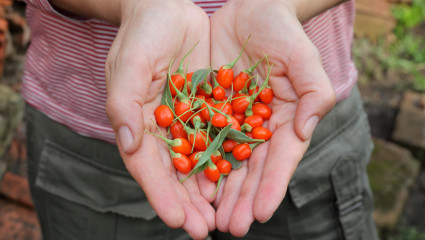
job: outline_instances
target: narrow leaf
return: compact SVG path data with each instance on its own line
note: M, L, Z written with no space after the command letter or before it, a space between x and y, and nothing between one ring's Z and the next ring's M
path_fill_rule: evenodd
M233 152L227 152L229 153L225 153L225 159L231 163L232 167L232 169L238 169L242 166L242 162L237 160L238 159L235 159L232 153Z
M166 81L162 97L161 101L161 105L167 105L173 112L174 110L174 106L172 97L171 92L169 86L169 79L171 78L167 77L167 81Z
M198 162L195 168L202 165L208 161L213 152L219 148L222 144L228 133L231 126L232 125L230 125L226 127L222 129L222 130L216 137L213 141L204 152Z
M260 139L253 139L244 134L244 133L234 129L230 129L229 133L227 134L227 138L228 138L235 141L239 143L260 142L264 142L264 140Z
M198 166L192 169L192 170L186 178L180 180L180 183L182 183L188 179L193 175L201 172L207 168L208 163L204 163L204 164L199 166L197 165Z
M194 92L199 84L201 83L201 81L205 79L212 71L211 69L201 69L194 72L194 74L192 76L192 85L191 92Z

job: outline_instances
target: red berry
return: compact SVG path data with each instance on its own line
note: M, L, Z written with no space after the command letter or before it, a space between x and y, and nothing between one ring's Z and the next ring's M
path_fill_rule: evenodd
M245 115L241 113L234 113L233 116L239 123L240 125L244 124L245 119Z
M268 104L272 102L274 94L273 95L273 90L269 87L264 88L260 93L259 96L262 102L266 104Z
M234 73L232 69L226 69L222 68L225 66L222 66L218 71L216 79L219 85L223 87L225 89L230 88L230 87L232 84L234 76Z
M157 124L162 127L167 127L171 125L173 122L174 118L172 110L167 106L165 105L159 105L161 106L157 107L154 113Z
M260 127L263 125L263 118L261 116L257 115L253 115L248 117L247 117L244 122L245 123L251 126L251 128Z
M270 119L272 112L270 108L266 105L262 103L255 103L257 104L253 104L252 110L254 115L258 115L262 117L265 121L266 120Z
M247 159L251 156L252 151L250 145L246 143L243 143L238 145L233 149L232 153L236 160L237 159L239 161Z
M225 116L223 114L219 113L215 113L211 120L211 124L216 127L220 127L221 128L226 126L227 124L227 120Z
M173 156L173 164L175 168L179 171L183 173L188 173L191 171L192 167L191 163L188 157L182 154L176 153L174 158Z
M177 138L183 138L187 139L188 136L186 131L185 131L183 126L181 122L178 121L176 122L170 126L170 131L174 139Z
M218 161L216 165L218 169L221 174L229 174L232 168L232 166L230 162L224 159L222 159Z
M213 89L213 95L214 99L215 99L219 101L221 101L225 99L226 92L223 87L219 86L218 86Z
M228 122L227 126L228 125L232 124L231 128L237 130L237 131L241 131L241 127L239 123L236 118L235 118L232 116L230 116L231 122Z
M173 140L173 144L172 144L171 148L174 152L179 153L186 155L189 155L191 152L192 146L190 142L185 138L177 138Z
M248 79L250 78L248 74L243 72L241 72L234 78L233 83L233 90L234 92L238 92L243 89L245 85L249 87L251 80Z
M185 122L192 116L193 112L187 110L190 110L190 105L184 102L176 102L174 107L175 113L183 122Z
M255 94L259 91L259 87L257 85L255 88L251 89L248 90L249 95L251 96ZM258 94L254 101L255 102L259 102L260 100L260 98Z
M222 159L222 155L221 155L220 151L216 150L210 157L213 163L216 164L217 164L218 161Z
M177 89L181 91L183 87L185 82L184 77L179 74L174 74L176 75L172 75L171 78L172 83L170 81L169 83L170 91L173 97L177 95L177 93L175 89L172 84L173 83Z
M189 155L190 163L191 161L192 168L195 167L201 157L203 152L199 151L195 152Z
M232 151L236 145L238 145L238 143L237 143L233 140L229 140L231 139L224 141L222 145L224 150L224 152L232 152Z
M257 127L253 129L252 134L253 138L258 139L262 139L266 141L270 139L272 136L272 132L266 128L262 127Z
M194 134L189 134L189 140L192 145L194 145L196 150L201 151L205 151L210 143L211 141L211 137L208 137L208 141L207 142L207 137L205 132L201 131L198 131L195 138ZM196 142L195 140L196 138Z
M248 98L250 97L245 94L240 94L237 98L232 101L232 107L234 112L239 113L245 113L246 109L248 108L250 99Z
M214 109L215 108L226 114L230 116L233 114L232 106L228 103L218 103L214 105Z
M213 182L217 182L218 181L220 177L220 173L218 169L215 164L211 163L212 164L208 164L207 168L204 171L205 176L211 181Z

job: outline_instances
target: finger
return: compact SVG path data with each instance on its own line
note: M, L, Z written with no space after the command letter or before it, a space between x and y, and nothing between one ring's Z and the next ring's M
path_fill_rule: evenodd
M222 181L217 191L215 199L213 205L217 208L220 204L223 194L224 187L226 183L227 179L227 177L224 177L222 180Z
M192 203L198 210L201 213L205 220L208 226L208 231L213 231L215 228L215 211L213 207L211 205L200 193L200 185L197 181L195 177L191 177L183 182L183 185L188 193L190 197ZM188 175L179 173L178 176L179 179L184 179Z
M298 41L296 49L291 52L288 63L288 76L291 81L298 96L299 100L295 118L295 130L297 134L302 140L306 141L310 139L315 128L320 120L332 109L336 102L336 99L333 87L323 67L319 53L317 49L304 33L302 33L305 37Z
M216 188L216 183L211 181L208 179L207 178L203 172L198 174L197 174L196 178L198 182L199 188L199 190L202 196L210 203L214 201L216 196L215 194L214 196L214 192Z
M257 220L261 222L264 222L271 218L285 196L288 184L300 160L307 149L309 143L300 140L293 129L293 122L291 121L283 125L276 130L271 138L267 156L261 180L254 202L254 215Z
M107 91L106 111L108 115L111 125L115 132L118 146L121 152L131 154L139 147L142 140L144 125L140 119L143 119L142 107L146 99L148 90L152 80L153 76L148 60L143 48L138 44L133 42L131 38L126 39L122 36L127 30L128 26L123 26L115 40L108 55L105 66L105 76ZM124 46L134 46L133 52L129 51L128 47ZM140 54L133 54L137 52Z
M220 201L220 204L217 209L216 214L216 223L217 229L223 232L229 232L229 227L230 221L234 207L239 197L240 191L245 177L246 177L248 169L247 166L247 161L244 161L241 168L232 171L228 176L226 181L226 185L224 186L223 195Z
M235 206L232 214L229 228L232 235L239 237L245 236L254 220L253 207L254 201L261 178L263 171L268 150L269 143L267 142L262 144L255 148L252 155L248 161L248 172L242 186L239 198Z
M203 217L196 208L196 207L190 204L184 204L184 212L186 217L182 228L194 239L204 239L207 237L208 233L208 228L204 218Z
M123 155L124 162L128 170L133 177L143 189L150 204L158 215L169 227L176 228L182 227L185 220L185 211L175 184L176 180L170 177L169 170L170 168L165 167L161 159L160 154L162 146L159 146L156 139L152 136L147 134L139 149L133 155Z

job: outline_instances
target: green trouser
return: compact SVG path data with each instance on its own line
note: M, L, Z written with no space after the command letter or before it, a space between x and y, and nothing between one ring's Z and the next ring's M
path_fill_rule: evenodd
M167 239L191 239L183 230L170 229L159 219L149 205L143 192L127 171L115 146L105 142L81 136L67 128L51 120L40 112L29 106L26 113L28 139L28 174L32 196L41 223L44 240L65 240L70 239L89 240ZM349 98L337 104L333 111L321 121L316 129L309 148L291 180L287 196L272 218L265 225L255 222L244 239L264 240L269 239L323 240L342 239L352 240L357 239L371 240L378 239L372 217L373 201L366 173L366 168L372 147L366 115L363 110L358 91L356 87ZM214 231L211 235L214 239L233 239L230 235Z

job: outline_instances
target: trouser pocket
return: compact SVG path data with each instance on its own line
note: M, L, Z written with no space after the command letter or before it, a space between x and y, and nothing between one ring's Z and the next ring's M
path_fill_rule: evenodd
M347 156L340 160L332 170L331 173L331 180L336 198L336 204L339 220L345 240L357 240L362 239L363 230L365 225L366 214L364 207L364 200L363 196L364 188L362 182L362 174L359 160L354 156Z
M147 220L153 219L156 214L149 204L141 188L131 177L128 173L109 168L70 151L46 139L44 147L41 153L38 171L35 186L40 188L54 195L59 196L71 202L73 202L103 213L109 212L116 213L129 217L141 218Z

